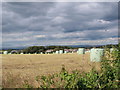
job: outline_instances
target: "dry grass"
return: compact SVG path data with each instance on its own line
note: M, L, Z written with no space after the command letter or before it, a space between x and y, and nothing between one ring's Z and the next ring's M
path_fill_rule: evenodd
M35 77L38 75L46 75L55 73L60 72L62 64L63 66L64 64L66 68L70 73L72 70L76 70L76 69L82 72L84 71L86 72L90 71L93 66L97 69L100 70L100 63L96 63L90 62L89 57L89 53L84 54L86 55L70 54L45 54L47 55L41 54L35 54L15 55L2 55L2 70L3 68L2 77L3 75L2 80L3 87L8 88L23 87L23 85L25 81L26 80L35 87L37 87L40 85L35 81Z

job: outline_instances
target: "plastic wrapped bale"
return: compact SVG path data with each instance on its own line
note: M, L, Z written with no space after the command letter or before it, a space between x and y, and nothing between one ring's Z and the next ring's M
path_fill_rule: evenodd
M4 51L3 54L8 54L8 51Z
M43 54L43 52L39 53L42 54Z
M77 52L78 54L78 51Z
M59 51L56 51L56 54L59 54Z
M79 54L85 54L85 49L83 48L79 48L77 52Z
M63 52L63 50L59 50L59 53L62 54Z
M67 52L68 51L64 51L65 55Z
M24 53L19 53L22 54Z
M104 49L99 49L101 48L97 49L93 49L95 48L91 49L90 54L90 61L95 62L100 62L102 59L103 54L104 56Z

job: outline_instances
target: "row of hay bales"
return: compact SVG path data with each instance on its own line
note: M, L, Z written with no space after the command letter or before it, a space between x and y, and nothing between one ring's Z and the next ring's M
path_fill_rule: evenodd
M58 50L60 51L56 51L55 54L61 54L66 53L62 50Z
M101 48L93 48L90 50L86 51L85 48L79 48L77 52L79 54L84 54L89 52L90 54L90 61L94 62L98 62L101 61L102 57L104 56L105 50ZM63 50L58 50L58 51L51 53L54 54L64 54L62 53L66 54L68 52ZM114 51L114 48L112 48L111 47L110 52ZM8 54L8 52L6 51L4 51L3 54ZM44 54L43 52L39 53L42 54ZM44 53L46 54L50 54L48 53ZM23 54L22 52L21 54ZM37 54L36 52L35 54ZM30 53L29 52L29 54L30 54Z
M53 54L59 54L68 53L66 51L60 50L52 53ZM45 53L42 52L38 53L33 53L36 54L51 54L49 53ZM3 54L11 54L13 53L8 53L8 51L4 51ZM23 54L25 53L21 53L19 54ZM32 53L28 53L26 54L30 54Z
M100 62L103 56L105 55L106 52L107 51L101 48L92 48L91 50L87 51L86 52L84 48L79 48L77 52L79 54L84 54L88 52L90 53L90 61L95 62ZM111 54L112 52L118 50L114 48L111 48L110 51Z
M94 62L98 62L102 59L101 58L104 54L104 49L98 48L94 49L96 48L92 48L91 50L87 51L86 52L84 48L79 48L77 53L80 54L84 54L88 52L90 52L90 61Z
M58 51L51 53L54 54L61 54L65 53L66 55L67 51L62 50L58 50ZM45 52L47 53L45 53L42 52L38 53L33 53L36 54L52 54L50 53ZM4 51L3 54L11 54L13 53L8 53L8 51ZM23 54L25 53L21 53L19 54ZM28 53L26 54L30 54L32 53Z
M63 50L59 50L57 51L56 51L52 53L44 53L47 54L62 54L67 52Z
M11 54L13 53L8 53L8 51L3 51L2 55L3 54ZM19 54L23 54L25 53L21 53Z

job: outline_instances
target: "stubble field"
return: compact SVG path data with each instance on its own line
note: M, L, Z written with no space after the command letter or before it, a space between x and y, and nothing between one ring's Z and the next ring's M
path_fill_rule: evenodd
M2 86L6 88L19 88L23 87L24 83L27 81L35 87L38 87L39 85L40 84L35 81L35 77L39 75L47 75L60 72L63 64L64 65L65 65L66 70L70 72L77 69L78 70L81 72L88 72L94 67L98 70L100 70L100 63L96 62L90 62L90 55L91 54L87 53L83 55L79 55L75 53L70 53L72 54L21 54L17 55L17 54L6 55L2 55Z

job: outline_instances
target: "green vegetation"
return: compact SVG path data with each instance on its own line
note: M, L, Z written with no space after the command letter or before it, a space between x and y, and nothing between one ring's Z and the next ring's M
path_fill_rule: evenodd
M45 47L43 46L31 46L33 47L29 47L23 50L24 53L35 53L44 52L45 51Z
M82 72L82 73L77 70L73 71L72 73L68 73L66 70L64 65L63 64L62 69L60 73L56 74L54 74L46 76L41 76L43 77L38 76L35 78L38 83L40 84L39 88L97 88L95 89L104 88L120 88L120 77L118 75L119 71L117 70L120 70L120 51L114 50L112 53L112 57L114 58L113 60L109 60L105 57L103 57L103 60L101 62L101 71L98 71L93 68L91 71L86 73L87 72ZM111 51L107 48L105 49L109 52ZM120 50L120 43L119 45L118 50ZM29 86L28 88L30 87L28 84L27 86Z
M43 53L47 50L52 49L54 51L58 50L69 49L73 47L63 46L45 46L47 47L43 46L31 46L33 47L29 47L23 50L24 53L38 53L43 52Z
M99 46L96 48L106 48L104 47L109 48L114 48L112 47L116 48L119 47L118 44L112 45L113 44L110 44L106 45Z
M116 47L117 49L118 45L119 44L115 45L109 44L111 45L105 45L97 46L83 47L77 47L63 46L34 46L28 47L24 49L4 49L1 51L6 51L7 50L9 54L12 50L17 50L17 52L18 54L23 53L29 53L33 54L34 53L38 53L43 52L44 54L46 50L48 50L52 49L54 51L52 52L65 49L76 49L81 48L90 49L94 47L97 48L102 48L106 47L109 48ZM12 54L13 54L13 53L12 52Z

